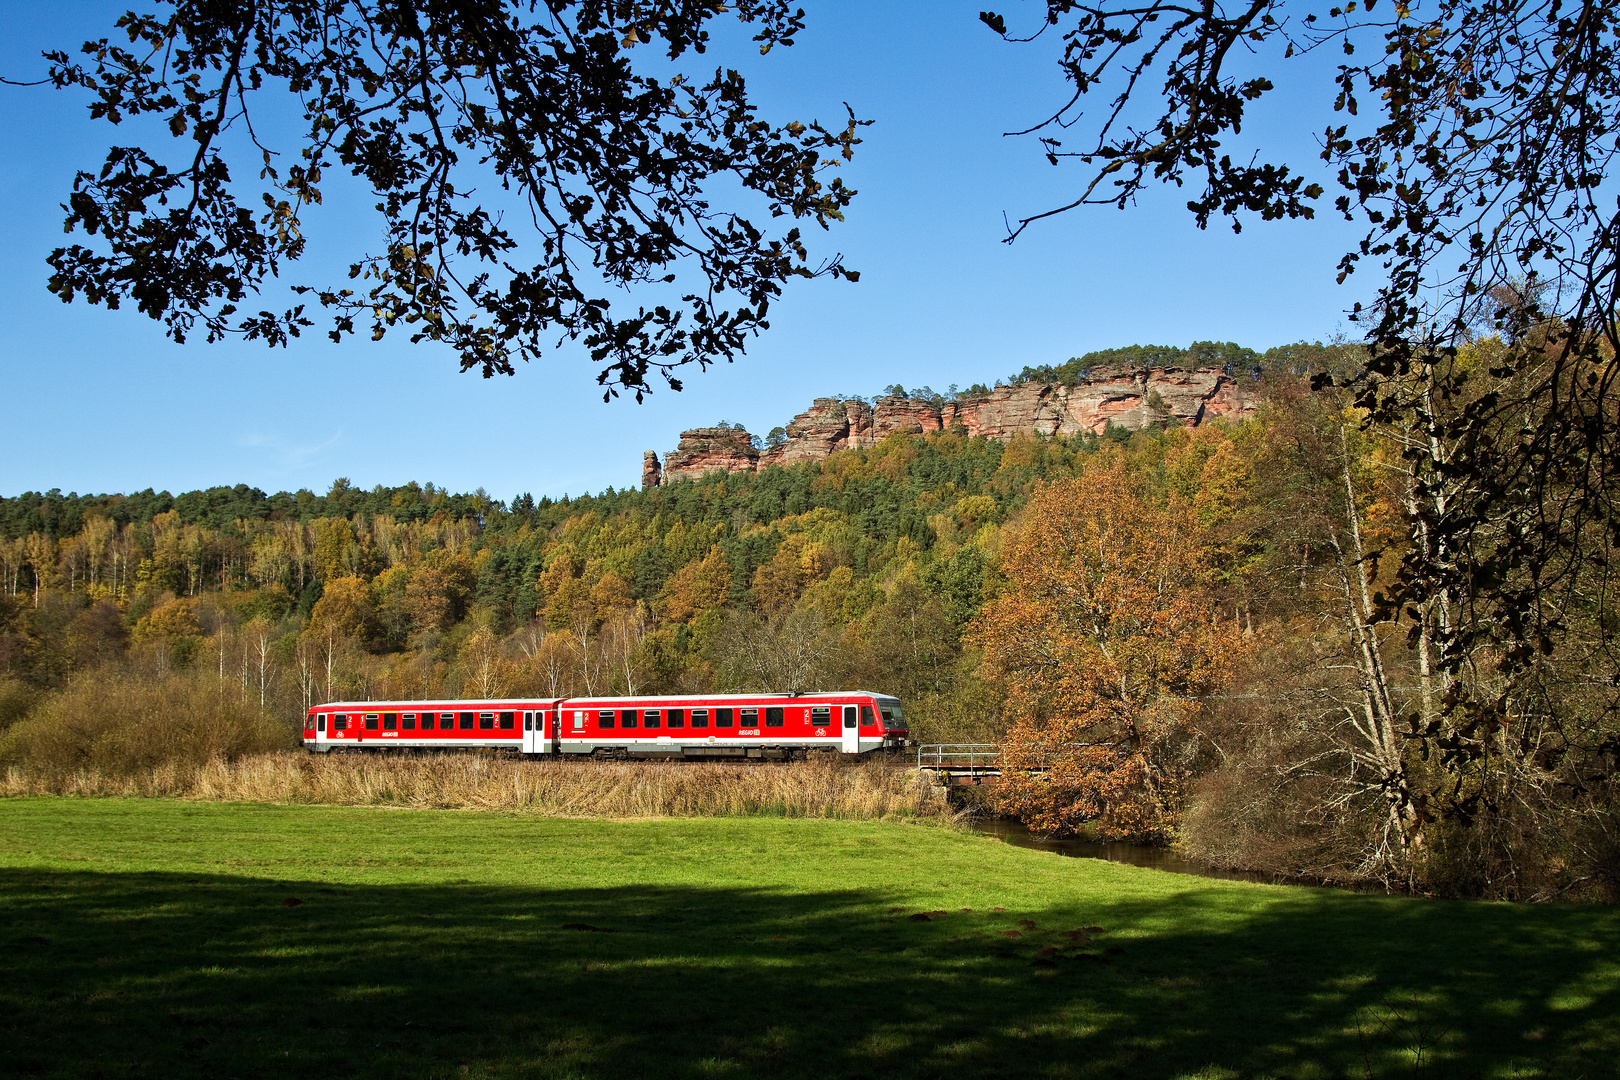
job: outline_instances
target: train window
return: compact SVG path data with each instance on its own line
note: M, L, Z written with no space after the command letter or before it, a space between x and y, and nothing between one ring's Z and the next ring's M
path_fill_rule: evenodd
M626 709L620 711L620 727L627 729L635 728L637 724L638 711L634 709Z
M844 706L843 725L845 729L854 729L857 725L857 710L855 706Z
M533 731L533 713L526 711L524 714L524 731Z
M759 727L759 720L758 709L754 708L745 708L740 710L739 725L740 728L756 729Z
M422 730L433 730L435 725L434 723L435 717L433 713L423 713L421 716L421 726Z
M598 724L601 729L612 729L615 725L615 713L611 710L600 710L598 713Z
M365 714L364 719L364 725L366 730L377 730L378 726L378 714Z
M319 714L317 717L317 722L316 731L326 731L326 720L327 718L325 714Z
M668 723L668 727L674 729L684 727L684 709L669 709L667 717Z
M655 729L660 727L661 721L661 712L658 710L646 710L643 715L643 727L650 729Z
M705 709L694 709L692 712L692 728L707 728L709 725L709 711Z
M495 726L495 715L492 713L480 713L478 719L479 720L478 727L481 729L493 729Z
M715 721L716 727L723 728L731 728L733 724L734 710L730 708L720 708L715 710Z
M782 727L784 723L784 711L782 707L767 707L765 711L766 715L765 726L772 727Z
M332 727L332 731L343 731L347 730L347 718L345 714L333 714Z
M860 722L863 727L875 726L875 716L872 707L868 705L864 705L860 707Z
M398 730L398 713L382 713L383 730Z
M515 711L503 711L499 713L499 728L503 730L515 730Z
M401 726L403 730L415 730L416 724L416 715L407 713L402 715L401 722Z
M469 730L473 729L475 716L474 712L462 712L458 714L458 727L462 730Z
M831 725L831 708L827 706L815 706L810 709L811 724L815 727L826 727Z
M573 721L573 731L584 731L585 715L583 711L575 711Z

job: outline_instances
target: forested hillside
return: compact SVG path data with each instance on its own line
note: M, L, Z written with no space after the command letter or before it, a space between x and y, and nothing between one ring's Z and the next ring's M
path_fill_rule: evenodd
M1254 420L1001 442L954 431L901 435L814 462L558 501L447 493L430 485L269 495L248 487L124 496L29 495L0 501L0 753L13 769L118 769L292 745L295 719L310 703L333 699L858 687L900 694L920 742L1001 742L1010 761L1043 766L1045 778L1004 784L995 805L1041 828L1176 842L1206 861L1322 878L1493 896L1612 895L1620 885L1620 844L1604 756L1618 741L1601 638L1608 608L1601 581L1572 592L1536 683L1502 684L1496 728L1456 732L1430 629L1460 614L1437 607L1395 612L1382 592L1403 555L1424 541L1425 502L1445 493L1404 466L1402 417L1369 419L1342 390L1311 390L1308 376L1279 368L1257 382ZM1466 756L1464 738L1489 741L1490 754ZM1497 678L1483 661L1469 678Z
M701 689L718 683L806 687L815 682L866 682L916 698L919 723L938 710L921 703L954 687L962 630L982 603L1002 525L1042 479L1071 472L1098 440L996 442L949 435L899 439L822 464L559 501L518 498L509 507L482 494L454 495L418 484L359 492L340 480L327 494L267 495L246 487L185 493L78 497L49 493L0 501L6 535L0 551L7 606L0 662L14 684L46 691L112 656L220 673L248 685L289 720L316 698L387 695ZM785 638L814 640L814 647L790 664L768 647ZM976 731L992 734L994 715L972 720Z

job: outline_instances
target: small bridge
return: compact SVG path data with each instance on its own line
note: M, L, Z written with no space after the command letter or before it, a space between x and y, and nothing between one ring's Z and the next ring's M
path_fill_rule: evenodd
M917 769L933 772L946 786L979 786L996 783L1003 774L998 764L999 747L994 744L927 744L917 746Z
M981 786L997 783L1005 773L1000 763L1000 747L995 744L924 744L918 746L916 768L932 772L947 786ZM1038 751L1113 746L1118 744L1098 742L1074 742L1050 746L1036 745ZM1025 775L1047 776L1050 766L1044 763L1009 769Z

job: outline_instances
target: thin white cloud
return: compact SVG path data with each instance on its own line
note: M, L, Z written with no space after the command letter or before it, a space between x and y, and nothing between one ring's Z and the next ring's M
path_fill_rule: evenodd
M280 433L248 432L238 435L234 441L235 445L244 449L268 451L263 456L265 463L284 469L301 469L316 463L326 452L341 442L344 433L340 430L321 442L299 442L290 440Z

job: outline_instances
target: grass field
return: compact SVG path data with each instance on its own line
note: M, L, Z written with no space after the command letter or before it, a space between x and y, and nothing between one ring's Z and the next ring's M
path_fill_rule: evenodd
M1033 852L939 828L835 821L728 819L633 821L565 820L492 813L47 798L0 800L0 1075L72 1077L689 1077L1266 1076L1607 1077L1620 1068L1620 911L1432 902L1207 880Z

